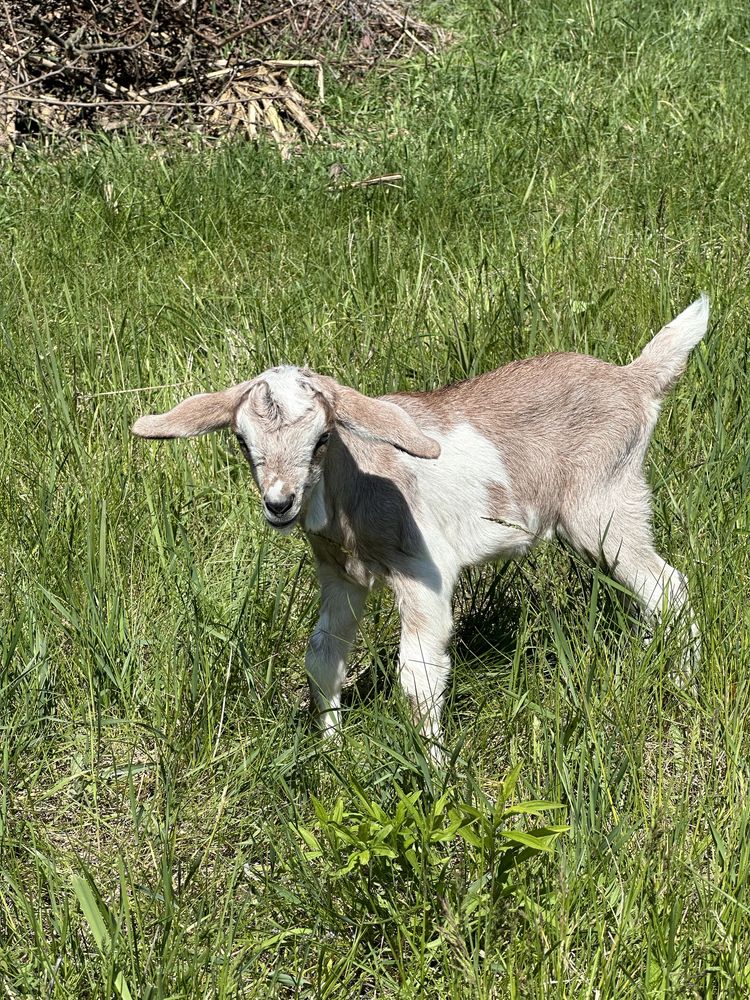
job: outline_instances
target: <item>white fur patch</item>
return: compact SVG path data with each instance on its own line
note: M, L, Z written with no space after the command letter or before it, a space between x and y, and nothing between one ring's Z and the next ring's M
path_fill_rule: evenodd
M288 420L294 422L306 414L312 408L313 402L312 394L303 381L299 369L293 366L283 366L266 371L259 377L267 383L273 399L283 410Z
M659 416L661 405L661 399L653 399L646 405L647 420L648 434L650 435L655 427Z
M280 479L277 478L268 489L265 494L265 498L272 503L277 503L284 499L289 493L284 482Z
M497 448L469 424L462 424L444 434L426 427L422 429L441 444L441 456L435 460L420 460L404 455L399 457L415 472L420 494L416 516L430 547L430 555L438 566L455 570L505 555L510 558L527 550L536 540L534 531L526 522L526 513L518 509L506 524L492 519L488 486L497 485L505 488L511 498L513 493L508 471ZM430 505L420 503L423 495Z
M257 452L254 446L254 442L256 422L248 411L248 403L243 403L238 410L236 416L237 432L242 435L249 449L253 464L256 464L260 456Z
M321 475L320 479L310 492L304 517L304 527L306 531L314 532L318 532L324 529L328 522L328 516L325 503L325 496L324 475Z
M523 508L524 515L521 521L521 527L525 528L532 537L536 540L552 540L555 536L555 529L551 526L544 528L541 521L538 511L530 507Z

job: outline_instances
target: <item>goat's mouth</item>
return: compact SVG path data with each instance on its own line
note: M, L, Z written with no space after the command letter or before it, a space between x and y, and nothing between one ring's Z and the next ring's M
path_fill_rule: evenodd
M282 520L272 519L266 513L266 519L269 525L276 529L281 530L291 528L297 520L299 516L299 512L288 519Z

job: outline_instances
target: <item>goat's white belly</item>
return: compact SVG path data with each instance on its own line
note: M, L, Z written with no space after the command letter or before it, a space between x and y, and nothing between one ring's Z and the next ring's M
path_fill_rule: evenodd
M443 535L450 549L450 561L462 568L496 559L509 559L521 556L536 542L535 537L521 527L515 527L509 522L501 523L490 520L481 521L481 515L476 518L463 518L457 522L453 530L449 528ZM443 562L436 558L436 562Z
M497 448L468 424L462 424L444 434L424 429L441 444L441 456L435 460L420 460L403 455L403 460L415 475L418 491L415 514L431 557L438 566L460 568L498 558L513 558L528 550L537 540L534 512L522 510L513 500L513 485ZM499 520L493 512L491 487L502 488L510 499L510 517Z

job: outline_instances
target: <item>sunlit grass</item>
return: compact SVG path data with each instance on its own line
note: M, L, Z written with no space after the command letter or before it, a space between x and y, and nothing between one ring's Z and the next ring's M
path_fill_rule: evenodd
M327 114L339 141L281 164L274 149L243 145L205 152L95 141L77 155L20 155L1 169L0 205L0 985L9 997L589 997L741 997L750 990L749 714L750 710L748 323L750 255L746 210L750 147L749 18L734 5L475 3L432 9L450 19L459 41L445 56L332 92ZM664 408L650 456L658 546L688 577L704 640L698 691L674 686L670 639L647 646L631 633L611 583L560 549L539 550L522 565L471 573L457 592L456 668L445 719L451 768L433 772L392 679L398 620L387 595L374 598L353 663L362 676L348 703L343 741L323 749L306 722L303 654L316 611L316 584L303 538L279 538L265 530L246 469L228 438L153 445L130 438L129 423L194 391L221 388L281 361L304 362L369 392L434 386L531 353L570 348L624 362L704 288L714 300L710 333ZM399 794L421 793L417 827L441 795L485 809L516 764L522 765L516 797L564 803L540 822L569 824L551 856L521 863L511 891L468 916L457 903L471 859L453 842L444 900L434 899L435 869L407 885L394 869L387 928L379 929L306 851L298 827L321 831L313 800L356 812L355 786L387 813ZM336 160L346 181L396 171L405 177L398 187L336 188L327 169Z

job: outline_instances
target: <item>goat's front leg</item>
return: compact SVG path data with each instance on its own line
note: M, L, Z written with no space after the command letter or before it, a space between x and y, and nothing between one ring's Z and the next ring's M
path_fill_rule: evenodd
M317 567L321 591L321 611L316 627L310 638L306 655L306 664L312 704L317 710L317 721L324 733L329 734L335 731L340 723L341 688L345 679L347 661L364 607L368 590L364 587L346 580L324 564Z
M410 580L396 585L395 590L402 623L400 650L400 681L410 703L415 724L432 743L431 753L439 760L440 752L433 742L439 737L440 718L446 687L450 676L451 664L448 648L453 627L451 601L452 588L436 592L424 585Z

